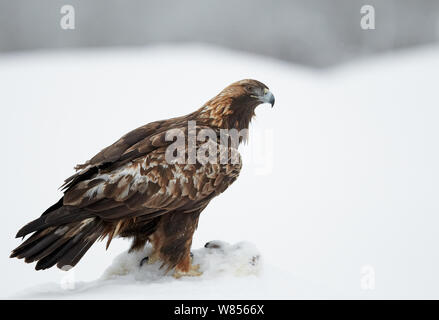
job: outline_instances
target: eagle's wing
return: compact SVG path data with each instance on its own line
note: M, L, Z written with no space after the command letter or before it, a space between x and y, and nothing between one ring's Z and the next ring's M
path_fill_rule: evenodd
M97 174L89 179L81 181L65 192L64 199L64 205L78 207L92 212L105 220L114 220L131 217L149 215L153 217L177 209L188 212L197 210L199 206L203 206L205 201L222 192L237 178L241 167L241 163L223 165L207 163L203 165L199 164L171 164L167 162L165 157L166 145L155 149L144 156L127 163L114 170Z
M224 191L238 177L241 167L241 162L234 164L176 164L169 164L165 157L166 147L158 147L144 156L128 162L114 170L98 172L90 178L80 181L69 188L61 201L50 208L39 218L27 224L17 234L18 238L35 231L35 233L12 252L11 257L25 258L26 262L38 261L36 270L49 268L56 264L60 268L74 266L97 239L108 236L107 248L113 237L125 229L125 224L129 227L138 220L146 222L169 212L176 211L185 213L198 212L203 209L214 196Z
M77 165L75 168L78 172L66 179L61 188L66 191L80 181L88 179L97 173L101 169L105 169L110 170L141 156L161 146L165 145L170 142L165 141L166 131L173 127L181 126L184 121L184 117L153 122L138 128L128 133L111 145L105 148L89 160L82 164Z
M166 141L166 130L159 130L147 134L145 129L138 128L144 132L138 135L148 135L143 139L126 138L131 135L135 136L134 131L118 141L130 141L131 146L126 145L117 152L107 152L111 147L105 149L99 154L85 164L83 169L66 182L64 197L57 203L45 211L41 217L29 223L18 231L17 238L33 232L49 227L96 217L109 222L132 217L142 217L147 220L177 209L183 212L190 212L198 210L206 205L212 197L224 191L237 177L241 168L241 163L222 165L208 163L204 165L198 164L169 164L165 157L166 149L172 141ZM180 127L187 135L187 126ZM113 146L123 143L116 142ZM149 125L149 131L154 126Z

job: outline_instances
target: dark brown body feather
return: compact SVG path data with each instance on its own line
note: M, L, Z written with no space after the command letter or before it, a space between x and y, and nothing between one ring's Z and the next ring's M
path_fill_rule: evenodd
M247 91L249 85L265 91L266 86L254 80L244 80L228 87L198 110L186 116L150 123L127 134L112 145L104 149L87 162L76 167L78 172L66 180L63 186L64 196L37 219L31 222L18 231L17 238L32 233L34 234L12 252L11 257L24 258L27 263L37 261L36 270L45 269L56 265L60 268L67 269L76 264L95 241L107 237L107 247L115 236L134 238L131 250L142 249L147 241L152 243L157 256L168 269L175 268L185 271L189 269L189 256L192 238L198 223L199 215L213 198L227 189L238 177L241 167L241 162L222 164L188 164L168 163L165 158L166 149L173 141L166 141L166 133L173 129L179 129L187 133L189 120L196 120L197 130L210 127L220 136L220 129L229 128L243 129L248 127L256 106L261 103L250 97Z

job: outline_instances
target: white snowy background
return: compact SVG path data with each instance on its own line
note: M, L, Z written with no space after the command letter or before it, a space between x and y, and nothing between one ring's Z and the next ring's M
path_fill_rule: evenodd
M439 103L438 92L439 48L433 47L385 55L324 71L316 71L269 59L205 46L187 45L137 49L58 52L0 56L0 89L2 153L0 160L1 176L0 271L1 298L50 298L221 299L248 298L439 298L439 216ZM161 275L155 266L137 267L142 255L127 255L128 241L114 240L107 252L102 242L95 243L76 268L66 273L57 269L35 272L33 266L7 256L20 242L14 235L22 225L37 217L62 195L57 189L73 171L73 166L86 160L130 130L149 122L188 113L196 109L230 83L244 78L255 78L267 84L277 99L273 110L266 105L260 106L251 130L249 144L241 147L244 164L240 177L224 194L213 200L203 213L193 243L194 258L205 272L202 277L177 279ZM228 242L223 252L204 249L204 243L216 239ZM373 290L364 290L364 279L375 275ZM257 265L248 264L248 259L259 254Z

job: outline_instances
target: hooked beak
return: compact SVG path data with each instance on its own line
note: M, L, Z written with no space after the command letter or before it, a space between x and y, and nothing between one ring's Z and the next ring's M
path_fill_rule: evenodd
M267 89L264 90L264 95L262 97L260 101L264 103L268 103L272 105L270 106L273 107L275 102L275 98L273 94Z

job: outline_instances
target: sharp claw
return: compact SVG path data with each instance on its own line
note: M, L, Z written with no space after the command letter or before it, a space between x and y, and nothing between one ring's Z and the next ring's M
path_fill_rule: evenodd
M207 242L204 247L206 248L215 249L219 249L221 248L221 244L214 241L210 241L212 242Z
M198 265L191 265L189 271L187 272L183 272L176 270L174 272L173 277L177 279L181 278L183 276L200 276L204 273L199 271L200 267L199 263Z
M143 258L140 262L140 267L142 267L144 263L148 263L149 259L149 257L147 256Z
M159 260L159 256L158 258L157 254L153 254L149 256L147 256L141 260L140 265L141 266L143 266L145 263L149 265L149 264L153 264Z

